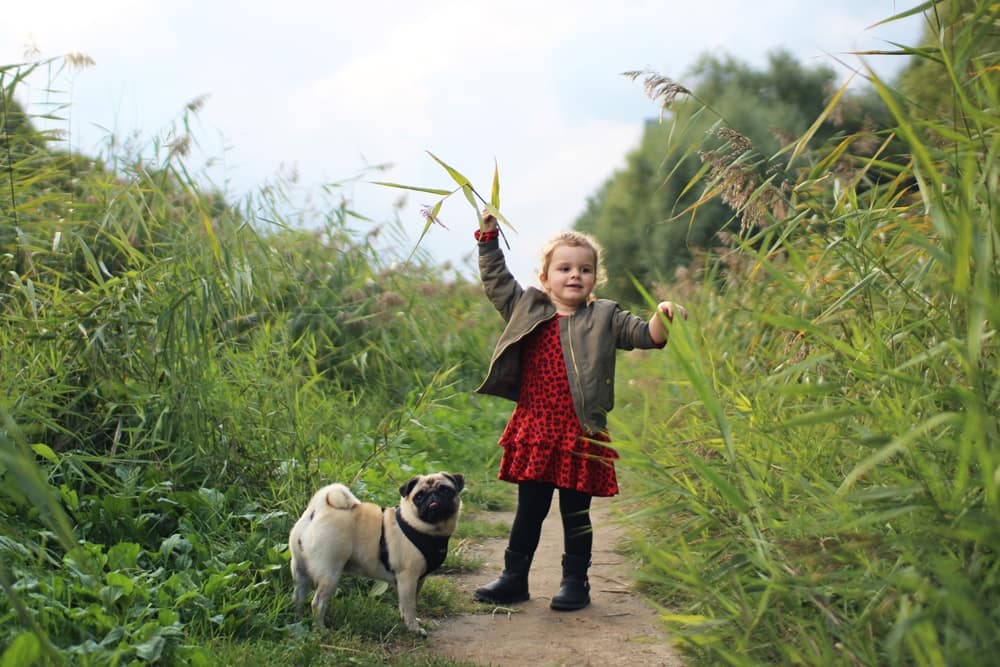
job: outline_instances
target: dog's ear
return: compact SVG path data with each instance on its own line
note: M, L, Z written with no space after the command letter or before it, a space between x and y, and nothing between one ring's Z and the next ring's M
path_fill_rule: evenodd
M451 480L455 488L456 493L461 492L464 488L464 475L457 473L443 473L449 480Z
M401 486L399 490L400 496L405 498L409 496L413 489L419 481L419 476L414 476Z

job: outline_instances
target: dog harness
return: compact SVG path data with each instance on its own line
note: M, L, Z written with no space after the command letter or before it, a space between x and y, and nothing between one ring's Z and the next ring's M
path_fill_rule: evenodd
M414 544L424 557L427 564L427 568L420 578L422 579L429 574L437 570L446 558L449 536L433 536L420 533L402 519L400 508L395 509L397 523L406 537ZM385 535L384 510L383 511L383 520L380 538L380 560L386 570L395 574L389 563L389 555Z

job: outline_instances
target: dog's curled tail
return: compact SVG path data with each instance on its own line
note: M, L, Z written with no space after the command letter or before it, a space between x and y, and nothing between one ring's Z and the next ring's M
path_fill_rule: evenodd
M362 503L358 500L344 484L333 484L328 487L325 497L326 504L335 509L350 510Z

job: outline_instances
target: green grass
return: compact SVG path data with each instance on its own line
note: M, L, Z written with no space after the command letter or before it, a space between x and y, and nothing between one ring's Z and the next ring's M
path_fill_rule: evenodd
M4 493L0 495L0 585L0 645L11 648L4 661L88 664L128 663L137 660L218 664L239 653L241 661L271 665L274 655L297 655L307 632L292 619L286 540L293 520L316 488L333 480L349 483L361 499L389 506L398 502L398 487L414 474L446 469L469 475L468 505L497 495L481 461L494 455L504 407L471 395L489 353L491 328L465 326L492 313L476 286L438 281L419 255L405 270L350 225L360 219L335 192L313 212L319 232L296 231L280 184L233 205L199 185L172 151L110 156L102 163L59 153L19 115L20 129L1 159L7 195L0 200L1 344L17 371L0 377L0 471ZM424 656L401 632L392 594L371 598L346 592L332 613L360 612L330 642L351 650L316 649L317 660L339 665L351 654L363 664L446 664ZM432 581L420 609L431 618L464 608L453 592ZM474 566L457 551L446 566L456 570ZM69 169L77 170L74 188L65 190Z
M419 611L430 620L469 609L446 575L478 567L467 545L508 531L480 514L513 508L513 488L496 480L497 441L511 404L473 394L502 323L474 284L441 282L420 253L404 268L336 189L299 217L315 223L311 232L297 230L280 181L236 204L198 184L163 137L152 141L152 155L116 154L97 160L64 153L7 103L0 168L7 193L0 200L0 346L8 372L0 380L0 664L446 664L401 629L393 592L371 595L372 583L350 579L330 607L332 630L322 634L294 618L286 541L290 525L314 490L329 481L346 481L363 500L394 505L399 486L412 474L446 469L466 475L464 516L442 575L429 580ZM987 29L997 9L977 4L936 49L918 53L952 86L946 113L917 104L876 80L896 125L876 130L903 141L909 153L891 164L851 148L860 136L796 155L781 213L734 239L722 255L704 255L670 291L692 313L689 322L675 322L666 351L622 354L612 426L629 507L630 552L642 560L642 589L663 607L690 664L986 665L998 649L998 412L998 152L996 63ZM6 100L29 72L3 67ZM708 188L727 187L726 177L707 169ZM398 221L380 222L383 234L398 235ZM170 141L186 132L182 115ZM748 199L758 220L764 204Z
M834 152L805 156L809 165L789 188L788 215L735 241L730 254L691 268L705 277L690 292L691 321L674 325L666 363L652 368L648 358L626 356L621 372L634 381L621 393L630 413L617 424L626 460L643 490L633 518L651 537L634 545L645 560L644 590L674 611L666 618L692 654L709 664L910 665L989 664L997 649L999 497L993 475L1000 465L996 402L1000 387L996 325L1000 312L997 250L1000 233L996 189L1000 129L995 112L999 93L986 71L996 57L985 54L981 27L991 11L980 7L978 15L967 14L934 57L956 86L952 116L932 117L881 82L876 82L912 155L912 162L889 183L865 178L873 159L838 165ZM827 188L837 168L837 189Z

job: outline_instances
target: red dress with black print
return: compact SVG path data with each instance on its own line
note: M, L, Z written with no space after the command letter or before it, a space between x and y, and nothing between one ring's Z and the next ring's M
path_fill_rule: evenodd
M553 483L556 487L575 490L595 496L613 496L619 492L613 460L619 458L617 451L594 441L611 442L606 433L585 438L574 407L559 336L558 316L539 327L524 343L520 394L516 407L499 441L504 450L500 465L499 479L512 482L531 481Z

